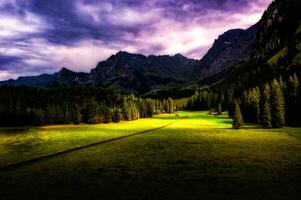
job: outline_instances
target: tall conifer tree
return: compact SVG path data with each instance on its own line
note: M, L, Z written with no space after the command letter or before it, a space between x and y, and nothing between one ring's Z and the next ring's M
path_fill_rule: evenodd
M271 117L271 111L270 100L270 96L271 92L270 91L270 87L268 83L267 82L264 86L263 93L262 102L263 100L262 117L262 123L264 128L272 128Z
M243 124L244 124L241 112L240 107L237 101L235 101L234 104L235 105L234 110L233 124L231 125L233 125L233 129L238 129L242 128Z
M271 103L272 119L272 123L273 127L278 128L280 128L284 126L285 124L285 102L283 94L280 86L277 80L275 79L274 79L271 85Z

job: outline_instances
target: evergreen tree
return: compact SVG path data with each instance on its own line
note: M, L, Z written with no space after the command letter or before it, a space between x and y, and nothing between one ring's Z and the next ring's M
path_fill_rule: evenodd
M293 78L292 84L293 88L293 94L296 99L297 99L299 91L299 85L300 87L299 82L299 80L296 74L297 73L294 73Z
M35 125L39 126L44 124L45 123L44 120L44 114L43 110L39 109L32 109L28 108L27 111L28 115L26 120L32 121L33 125Z
M241 112L240 107L237 101L234 102L235 107L234 112L233 122L232 126L233 124L233 129L238 129L242 128L243 124L244 124Z
M113 120L113 113L111 109L109 108L105 108L104 117L104 123L111 123Z
M68 106L65 107L64 122L66 124L70 124L72 121L72 116L70 111L68 107Z
M256 96L254 103L255 107L254 105L255 109L256 117L256 122L259 123L260 123L260 103L261 99L260 95L260 91L259 87L256 87L255 90L255 98Z
M218 105L218 115L222 115L222 104L220 102Z
M79 106L78 107L77 104L73 110L73 123L76 124L80 124L82 121L82 116Z
M45 117L44 118L46 122L46 124L55 124L56 122L56 111L54 106L47 105L45 113Z
M113 122L117 123L121 121L121 110L119 108L115 108L117 109L114 109L113 115L112 119L113 117Z
M270 88L268 83L266 83L264 87L262 100L263 100L262 117L262 123L264 128L272 128L271 120L271 115L270 98Z
M126 121L131 121L132 119L131 120L130 108L130 104L125 100L123 100L122 109L122 119Z
M95 98L90 98L86 103L83 115L83 121L89 124L96 124L100 122L97 120L97 116L99 115L99 107L97 102Z
M224 90L222 90L221 93L220 102L222 106L225 104L225 99Z
M242 96L241 103L241 112L245 120L248 121L250 113L250 106L251 108L250 104L251 106L249 95L247 91L244 91Z
M273 127L278 128L280 128L284 126L285 124L285 106L284 97L280 86L277 80L275 79L274 79L271 85L271 103L272 123Z
M61 107L61 105L60 107L59 105L55 107L55 116L56 114L55 119L55 123L58 124L63 124L64 122L64 113Z
M173 113L174 111L174 106L173 99L172 98L168 98L168 106L169 104L168 108L168 110L169 108L168 113Z
M168 101L165 99L163 101L164 113L169 113L170 110Z
M282 76L280 76L279 81L279 83L278 81L281 90L283 94L283 96L285 96L287 87L284 81L283 80Z
M138 106L139 108L140 118L144 118L148 117L149 108L148 107L148 102L146 100L140 99L139 98Z
M136 120L140 118L140 115L139 110L136 104L134 103L136 102L131 102L130 104L130 108L131 120Z
M287 86L286 105L286 119L288 124L293 126L298 125L299 118L301 117L299 113L301 111L297 108L300 107L300 106L298 102L299 90L299 82L298 78L296 74L293 74L295 75L289 77L289 80Z
M154 104L152 100L150 99L149 98L146 102L147 105L146 110L146 117L153 117L155 108L154 109Z
M41 109L35 109L35 113L37 120L38 125L44 125L45 124L44 111Z
M281 75L280 75L279 79L277 79L280 89L283 91L283 90L285 86L283 85L285 85L283 79Z
M300 81L300 77L298 78L295 74L295 79L298 80L298 89L296 105L297 105L296 108L297 117L296 118L296 124L294 125L298 126L301 126L301 85L299 79Z
M212 101L211 103L212 99L212 93L211 92L207 94L207 100L206 98L207 105L207 109L210 109L212 105Z
M228 112L228 116L231 118L233 118L234 114L234 92L233 87L229 87L227 90L227 98Z

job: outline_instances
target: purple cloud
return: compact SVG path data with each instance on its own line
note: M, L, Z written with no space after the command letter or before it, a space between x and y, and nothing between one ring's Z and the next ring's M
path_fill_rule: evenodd
M93 0L76 0L72 1L50 0L0 0L0 80L27 75L34 75L42 73L52 73L63 67L67 67L76 71L88 71L95 66L97 62L106 58L120 50L128 51L133 53L152 54L173 54L180 53L186 56L200 59L207 51L218 36L229 29L236 28L247 28L258 21L271 0L185 0L105 0L101 1Z

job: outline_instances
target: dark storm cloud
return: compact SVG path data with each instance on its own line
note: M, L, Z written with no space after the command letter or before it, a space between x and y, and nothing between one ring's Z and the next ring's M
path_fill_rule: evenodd
M1 66L2 67L15 62L19 60L20 60L20 58L15 56L10 56L0 55L0 70L2 69Z
M41 73L55 71L64 65L73 69L87 71L94 66L96 62L120 50L125 50L137 53L152 54L170 54L181 53L187 56L200 58L207 50L218 35L230 28L246 28L257 21L270 0L167 0L73 0L0 0L0 44L6 43L0 46L0 70L9 69L10 64L14 64L14 72L18 67L22 71Z

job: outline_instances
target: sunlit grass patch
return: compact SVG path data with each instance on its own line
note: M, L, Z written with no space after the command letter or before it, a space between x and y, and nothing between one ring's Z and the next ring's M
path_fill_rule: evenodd
M172 115L163 114L150 119L142 119L135 121L96 125L87 125L83 124L79 125L55 125L39 127L4 128L0 128L0 166L23 161L34 158L39 157L88 144L110 139L159 127L162 126L181 118Z

